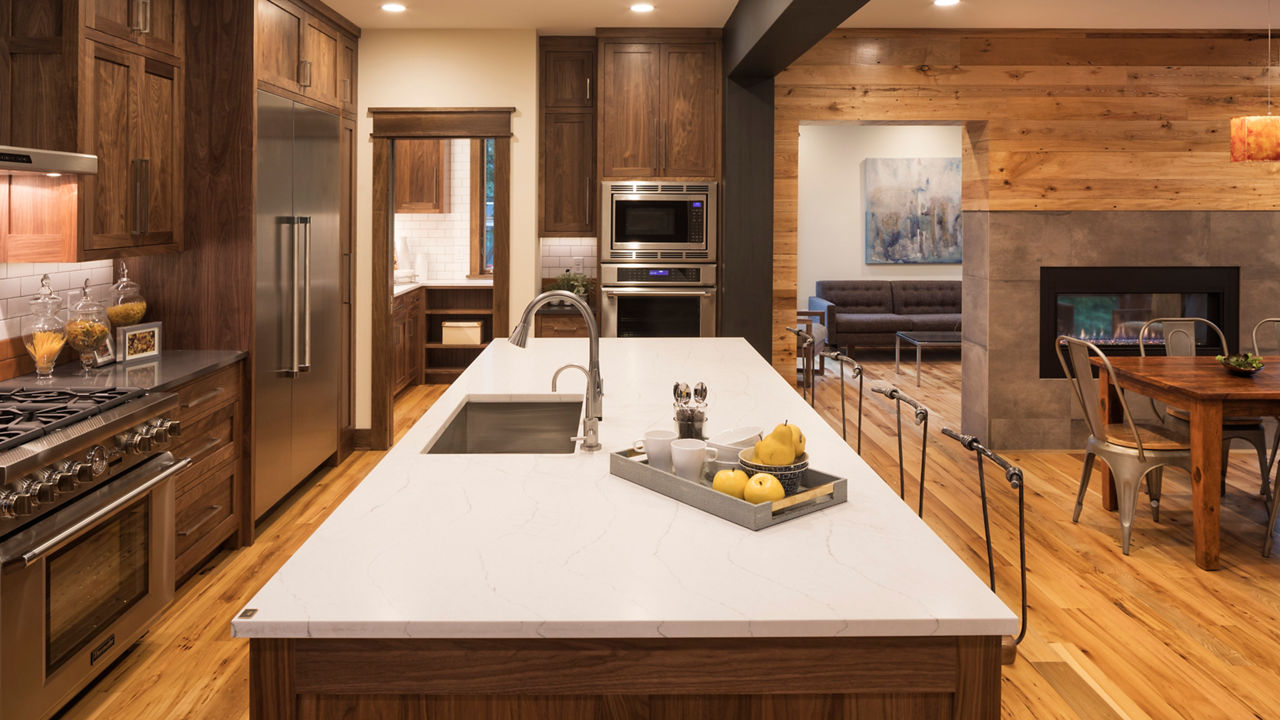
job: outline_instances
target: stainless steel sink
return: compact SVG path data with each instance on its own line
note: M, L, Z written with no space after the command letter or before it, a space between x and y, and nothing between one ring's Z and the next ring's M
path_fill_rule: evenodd
M578 435L583 402L580 396L552 395L514 401L505 396L472 395L467 397L443 428L421 451L425 454L469 454L486 453L569 454L575 451L575 443L571 438Z

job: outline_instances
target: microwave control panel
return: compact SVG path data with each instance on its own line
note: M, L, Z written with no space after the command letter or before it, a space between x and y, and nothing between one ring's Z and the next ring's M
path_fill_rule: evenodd
M638 282L654 283L701 284L703 267L655 267L647 266L629 267L623 266L617 268L617 282L632 283Z

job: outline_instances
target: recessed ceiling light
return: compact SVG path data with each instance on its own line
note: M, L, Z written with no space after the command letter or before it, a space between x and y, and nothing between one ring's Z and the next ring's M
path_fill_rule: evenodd
M381 5L381 10L392 13L400 13L406 11L406 5L399 3L385 3Z
M45 176L52 178L61 177L62 174L58 172L49 172L45 174L47 175Z
M630 11L638 13L648 13L654 11L655 7L653 4L647 3L635 3L630 6Z
M960 0L933 0L933 4L936 6L953 6L958 4Z

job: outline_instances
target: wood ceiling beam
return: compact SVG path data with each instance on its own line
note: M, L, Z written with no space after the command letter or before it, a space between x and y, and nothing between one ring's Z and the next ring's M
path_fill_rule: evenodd
M728 76L735 78L772 78L866 4L869 0L740 0L723 28L724 63Z

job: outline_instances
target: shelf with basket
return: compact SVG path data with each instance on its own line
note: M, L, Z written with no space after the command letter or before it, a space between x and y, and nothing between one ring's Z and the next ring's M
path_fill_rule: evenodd
M430 286L425 287L425 329L423 349L425 373L428 380L434 382L447 382L457 377L493 339L493 287L486 285L462 284Z

